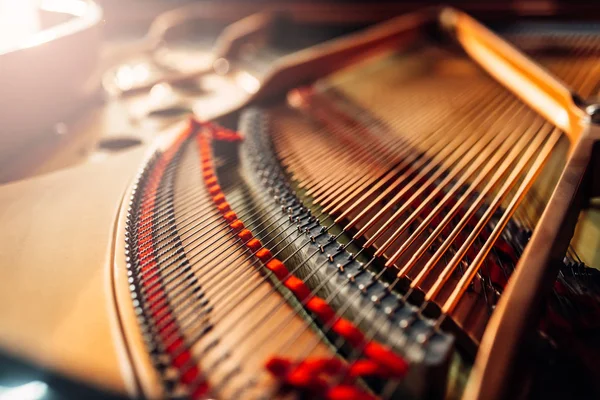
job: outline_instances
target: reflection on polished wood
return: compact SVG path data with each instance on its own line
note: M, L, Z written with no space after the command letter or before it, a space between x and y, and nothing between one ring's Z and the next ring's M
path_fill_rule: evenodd
M0 284L0 347L37 364L111 392L152 398L213 395L228 398L287 397L301 392L325 396L331 388L382 396L427 395L480 399L509 398L528 376L515 376L528 366L524 357L558 273L579 238L597 245L580 213L596 194L599 130L592 101L600 68L593 63L597 39L574 38L568 56L539 56L528 35L516 35L514 45L459 10L431 8L398 17L362 31L276 57L272 63L257 63L271 48L281 14L272 10L246 18L218 37L212 67L186 75L166 75L130 93L119 90L55 127L45 138L11 147L16 152L3 159L0 187L0 255L4 279ZM320 22L379 20L383 7L362 18L360 6L350 6L332 21L330 5L293 6L295 22L304 27ZM312 376L302 369L324 359L335 359L357 376ZM286 278L278 277L247 243L248 234L287 268ZM297 375L278 375L264 367L274 359L289 360ZM404 381L392 373L398 358L410 366ZM105 140L132 138L123 149L98 146ZM364 348L374 343L385 363L375 364ZM169 14L176 20L193 11L205 18L196 5ZM162 38L170 28L160 19L151 31ZM211 120L242 130L240 135L204 122ZM318 296L321 314L308 306L310 296ZM182 82L195 84L203 93L181 90ZM467 370L474 363L467 379L449 372ZM195 117L185 126L181 121L191 110ZM586 263L593 257L589 249L580 251ZM182 353L169 349L181 338ZM366 368L373 379L361 379ZM120 62L123 52L113 49ZM203 149L202 140L214 140ZM224 10L208 12L212 18Z

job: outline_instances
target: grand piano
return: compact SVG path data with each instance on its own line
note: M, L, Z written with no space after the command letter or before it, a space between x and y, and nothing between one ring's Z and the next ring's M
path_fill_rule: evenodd
M0 399L42 398L413 399L595 398L599 396L600 263L598 258L600 105L598 99L600 36L598 6L584 2L542 1L425 3L170 1L46 0L20 6L1 1L0 107ZM24 27L25 17L33 27L17 36L14 26Z

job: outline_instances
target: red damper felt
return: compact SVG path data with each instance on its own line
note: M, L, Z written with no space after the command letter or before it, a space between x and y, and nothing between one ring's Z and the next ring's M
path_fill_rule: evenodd
M242 221L238 219L238 220L231 222L230 227L236 232L241 230L244 229L244 225Z
M247 247L254 252L257 252L262 246L261 242L257 239L254 238L254 239L249 240L246 244Z
M282 262L276 259L273 259L268 262L267 262L266 266L269 270L273 272L276 277L281 281L281 280L285 279L286 276L289 275L289 272Z
M222 203L223 204L218 205L217 209L223 214L228 213L226 212L231 211L230 205L226 202Z
M311 292L307 285L300 279L292 275L288 278L286 280L284 284L287 288L291 290L300 301L305 301L310 295L311 297Z
M246 242L253 238L253 236L251 232L247 229L244 229L238 233L238 237L244 241L245 242Z
M403 358L395 354L393 351L374 341L370 341L364 348L364 355L390 369L393 376L397 377L401 377L405 375L408 369L408 364Z
M343 318L341 318L334 323L332 330L345 339L352 345L355 347L358 347L362 345L364 341L364 336L362 332L357 327L347 320Z
M313 297L307 302L306 307L311 311L316 314L321 321L326 324L332 321L335 316L335 312L331 306L327 302L321 298L317 297Z
M338 385L329 389L325 394L324 398L328 400L376 400L376 397L362 390L355 386L351 385Z
M272 257L272 256L271 252L267 249L266 248L262 248L256 252L256 256L264 263L268 262Z

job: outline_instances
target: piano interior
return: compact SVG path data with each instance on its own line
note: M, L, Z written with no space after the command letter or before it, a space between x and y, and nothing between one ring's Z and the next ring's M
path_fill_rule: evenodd
M406 3L281 3L189 2L157 16L143 40L122 28L152 11L175 7L162 1L121 3L64 0L41 2L49 39L0 50L1 107L5 128L0 134L0 261L0 398L403 399L599 398L600 278L598 254L598 97L600 40L597 6L574 2L457 3L455 7L429 7ZM100 40L97 32L105 22L108 39ZM47 13L70 14L69 18L50 19ZM72 61L54 63L53 52Z

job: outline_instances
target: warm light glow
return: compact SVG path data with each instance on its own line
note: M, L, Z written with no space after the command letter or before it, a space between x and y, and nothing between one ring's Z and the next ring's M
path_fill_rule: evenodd
M569 115L564 106L551 96L541 90L526 77L516 72L513 68L485 47L475 40L471 40L471 37L464 37L463 44L472 57L487 67L488 72L501 81L504 79L506 83L513 89L516 94L555 125L566 132L570 132L571 128Z
M0 0L0 53L20 47L40 30L41 26L40 19L38 12L38 6L39 0Z
M41 0L40 5L40 9L51 12L65 13L71 15L80 17L84 16L88 9L86 2L82 0Z
M9 388L0 388L0 400L39 400L43 399L46 394L49 386L45 383L40 381L33 381L26 384L20 386Z
M247 92L251 94L255 93L259 90L260 86L260 81L255 77L244 71L239 71L234 78L237 83Z
M151 109L158 108L162 108L176 103L178 99L175 92L172 87L172 86L167 83L160 83L153 86L150 91L148 98L148 102Z
M453 16L459 19L453 23L458 41L462 44L463 49L490 74L541 115L565 133L573 144L577 141L584 127L584 122L588 117L580 108L575 105L570 89L533 62L489 31L467 16L460 14Z
M76 17L83 17L89 10L89 3L83 0L0 0L0 54L21 48L35 46L52 40L58 37L59 32L55 29L50 29L41 31L40 10L52 12L68 14Z
M119 67L116 72L115 75L116 84L119 89L124 91L129 90L138 85L144 84L150 77L150 68L146 62L126 64Z

